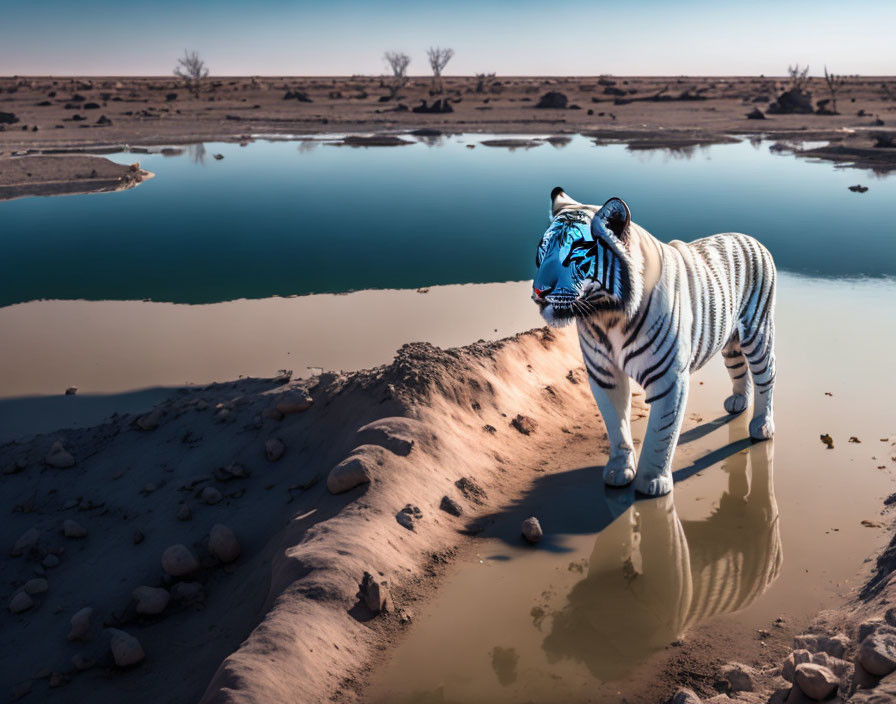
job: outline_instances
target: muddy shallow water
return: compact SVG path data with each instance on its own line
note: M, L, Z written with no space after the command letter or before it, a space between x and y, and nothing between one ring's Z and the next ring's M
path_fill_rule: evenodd
M883 498L895 489L896 421L884 392L896 381L888 366L888 350L896 340L896 323L882 323L879 311L896 307L896 286L876 283L842 283L782 277L778 308L778 383L776 389L776 439L756 445L748 441L747 417L727 417L721 406L730 384L718 359L693 377L686 426L675 457L675 498L634 501L630 490L606 490L600 480L600 457L584 458L579 466L549 468L521 502L497 514L473 553L461 559L435 599L420 610L406 638L374 676L367 702L595 701L612 700L655 672L673 643L697 628L736 626L741 634L774 629L774 619L800 624L856 586L867 557L886 541L885 531L861 523L879 521ZM544 541L533 550L519 538L519 522L528 515L538 515L545 531ZM828 451L818 438L821 433L831 433L836 447ZM855 344L876 325L875 344ZM643 434L644 418L637 421L635 435Z

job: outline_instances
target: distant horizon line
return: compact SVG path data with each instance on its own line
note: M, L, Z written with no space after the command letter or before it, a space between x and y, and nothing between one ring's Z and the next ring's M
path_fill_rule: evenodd
M625 78L753 78L788 79L788 75L711 73L689 74L669 74L635 73L628 74L612 73L588 74L524 74L496 73L493 78L592 78L597 79L602 77ZM144 73L122 74L66 73L55 73L51 74L16 74L0 75L0 79L71 78L178 78L173 74ZM210 74L206 79L241 78L392 78L392 74L256 74ZM896 78L896 74L863 73L865 74L836 74L848 78ZM463 78L477 79L478 74L443 74L442 79ZM425 79L433 79L432 74L408 75L408 80ZM823 74L809 74L809 78L825 78Z

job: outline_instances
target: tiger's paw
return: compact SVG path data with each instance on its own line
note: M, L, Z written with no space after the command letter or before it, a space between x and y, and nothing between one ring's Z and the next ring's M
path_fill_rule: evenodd
M658 476L643 475L639 474L635 477L634 488L638 493L649 496L661 496L669 494L672 490L673 484L672 478L670 474L662 474Z
M755 440L767 440L773 437L775 429L774 423L771 415L755 417L751 421L749 427L749 433L751 438Z
M724 407L727 412L731 414L735 414L743 412L747 407L749 403L749 397L747 394L739 393L735 393L724 400Z
M604 469L603 476L605 484L612 486L626 486L632 482L635 477L635 468L633 455L629 453L612 456Z

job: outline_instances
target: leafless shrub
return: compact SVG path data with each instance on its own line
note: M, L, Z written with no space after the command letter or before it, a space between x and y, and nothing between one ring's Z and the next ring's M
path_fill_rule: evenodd
M453 56L455 52L450 48L430 47L427 51L427 55L433 74L433 89L441 93L443 89L441 77L442 71Z
M496 78L496 73L492 72L493 73L479 73L475 74L477 81L475 92L480 93L484 92Z
M808 82L808 78L809 64L801 68L798 62L793 66L788 66L788 74L790 82L790 89L795 90L802 91Z
M826 66L824 68L824 75L827 87L831 97L832 109L833 113L838 114L837 103L837 95L840 90L846 83L846 77L841 75L837 75L828 72Z
M199 97L202 81L208 76L209 72L204 63L200 58L197 52L190 52L185 50L184 57L178 59L178 65L174 70L174 75L182 79L189 90L193 93L195 97Z
M408 55L402 52L394 51L386 51L383 57L393 74L390 82L385 86L389 91L389 97L394 98L398 93L407 83L407 69L411 60Z

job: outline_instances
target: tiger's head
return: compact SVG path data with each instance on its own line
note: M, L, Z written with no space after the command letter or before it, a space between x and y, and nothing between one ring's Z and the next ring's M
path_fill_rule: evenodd
M532 296L547 323L559 327L568 324L577 317L586 317L601 311L616 311L629 316L633 315L640 301L636 256L632 249L632 223L628 206L620 198L611 198L601 207L581 204L567 195L560 186L551 191L551 223L538 245L535 259L538 270L534 279Z

